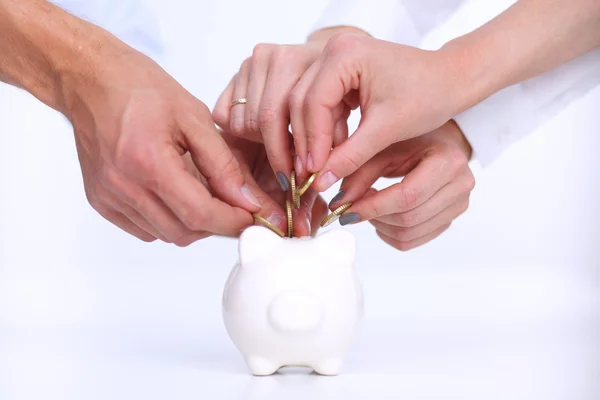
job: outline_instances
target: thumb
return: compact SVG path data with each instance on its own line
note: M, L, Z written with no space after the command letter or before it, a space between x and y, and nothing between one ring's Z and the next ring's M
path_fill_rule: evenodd
M383 150L393 143L393 126L391 126L389 116L380 107L375 107L368 110L363 110L363 116L357 129L349 138L337 147L332 150L326 164L315 183L315 189L320 192L325 191L338 181L354 173L367 162Z

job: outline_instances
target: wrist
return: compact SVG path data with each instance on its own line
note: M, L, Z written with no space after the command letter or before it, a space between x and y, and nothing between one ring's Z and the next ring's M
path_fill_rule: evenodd
M496 92L507 86L507 71L500 67L500 63L492 47L478 36L473 34L469 34L449 41L438 50L445 60L445 65L452 77L452 98L455 102L452 116L456 116L480 103Z

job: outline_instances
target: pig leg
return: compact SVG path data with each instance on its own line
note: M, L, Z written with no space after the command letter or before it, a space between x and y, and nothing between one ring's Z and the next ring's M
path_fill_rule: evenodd
M246 356L245 359L247 364L253 375L260 376L265 376L274 374L281 366L264 358L255 356Z
M328 359L322 360L315 363L312 367L314 371L318 374L323 375L327 375L331 376L338 375L341 371L342 363L342 358L330 358Z

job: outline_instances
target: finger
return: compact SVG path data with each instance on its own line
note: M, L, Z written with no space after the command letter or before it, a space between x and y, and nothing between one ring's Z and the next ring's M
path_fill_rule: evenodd
M283 190L289 190L289 181L291 174L293 161L290 149L290 134L288 130L289 122L290 118L288 100L295 81L290 79L284 70L270 70L265 90L260 107L260 113L259 117L261 130L264 144L269 162L275 172L279 175L283 175L287 181L281 185Z
M176 215L186 214L195 210L196 215L199 211L198 207L204 206L203 200L211 204L219 210L226 211L230 218L241 215L233 210L229 205L239 207L252 213L260 210L260 204L245 182L240 169L238 161L233 155L224 138L219 133L214 125L201 122L207 119L199 113L196 119L185 113L180 118L180 124L182 131L185 145L190 152L193 160L200 173L204 176L210 187L226 204L207 198L207 192L205 187L186 172L179 154L171 152L164 154L164 161L159 164L164 167L156 170L156 174L162 174L165 180L161 181L159 186L169 199L166 203L175 207L174 211ZM179 193L173 190L174 186L184 189ZM216 225L222 228L226 226L215 221ZM191 186L185 187L186 181Z
M304 127L308 144L308 152L312 157L314 171L323 171L332 145L335 124L339 118L335 114L344 103L344 98L351 92L360 88L361 70L360 54L363 52L362 39L358 39L353 35L342 35L331 39L322 53L319 60L320 67L318 71L305 89L304 100ZM325 190L318 186L319 191Z
M262 206L258 214L277 227L285 234L287 234L287 212L283 209L285 203L286 193L278 190L279 186L271 170L263 172L263 168L268 168L268 163L261 161L266 159L266 155L259 150L249 148L247 145L242 147L236 147L234 151L236 158L240 159L240 169L248 185L253 192ZM248 153L256 153L259 160L253 160L251 164L248 159ZM260 224L256 221L255 224Z
M230 105L231 109L230 112L229 131L234 135L240 137L246 137L246 133L251 133L246 131L245 116L245 111L248 103L244 104ZM251 58L248 58L243 62L237 75L236 76L233 101L244 99L247 101L247 95L251 65Z
M348 119L352 110L347 106L345 106L342 115L336 123L334 128L333 141L333 148L340 146L348 137Z
M370 190L373 184L381 177L388 162L388 158L385 154L381 153L370 160L355 172L343 180L338 193L332 200L329 205L330 209L332 210L349 201L355 202L363 198L366 192Z
M352 218L345 215L345 219L340 222L340 224L351 218L355 222L379 218L385 215L403 213L415 209L423 204L455 177L456 169L449 167L449 161L439 154L427 156L411 171L406 175L402 181L380 191L375 195L357 201L351 208Z
M156 238L138 226L125 215L106 205L96 206L96 211L105 219L129 234L145 242L152 242L156 240Z
M289 104L290 118L296 156L294 165L296 173L303 180L307 175L307 163L308 143L304 125L304 106L306 93L311 85L321 66L321 60L319 59L309 67L292 90L289 99Z
M322 172L315 183L316 189L321 192L326 190L339 180L350 175L360 168L369 160L392 144L389 139L391 137L392 127L388 124L389 116L377 109L373 109L363 113L357 130L346 140L333 149L328 156L327 160L323 162Z
M439 236L450 227L450 223L448 225L441 227L434 231L426 235L416 239L406 242L399 241L379 231L376 231L377 235L386 243L391 246L401 251L408 251L417 247L421 246L426 243L438 237Z
M212 114L216 124L223 130L229 131L230 127L230 117L235 86L235 82L237 77L237 73L230 81L228 85L225 90L221 94L217 101Z
M460 181L452 181L437 192L427 201L420 206L408 211L385 215L377 218L378 221L391 225L406 228L414 227L424 223L448 208L457 202L468 198L470 193Z
M248 70L248 80L246 96L248 102L239 110L244 110L244 138L256 138L256 140L252 139L254 141L262 142L262 138L259 121L259 111L267 79L269 64L269 52L263 51L261 46L256 46Z
M468 197L459 200L428 220L422 223L412 227L401 227L385 223L378 220L373 220L369 221L377 230L398 241L403 242L409 242L423 236L435 231L439 228L449 224L467 210L469 203Z

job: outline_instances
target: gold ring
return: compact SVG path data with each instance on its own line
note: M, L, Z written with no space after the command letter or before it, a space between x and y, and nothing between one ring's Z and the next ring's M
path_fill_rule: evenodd
M234 107L236 105L241 104L245 104L247 103L247 99L245 98L241 98L239 99L233 100L231 106Z

